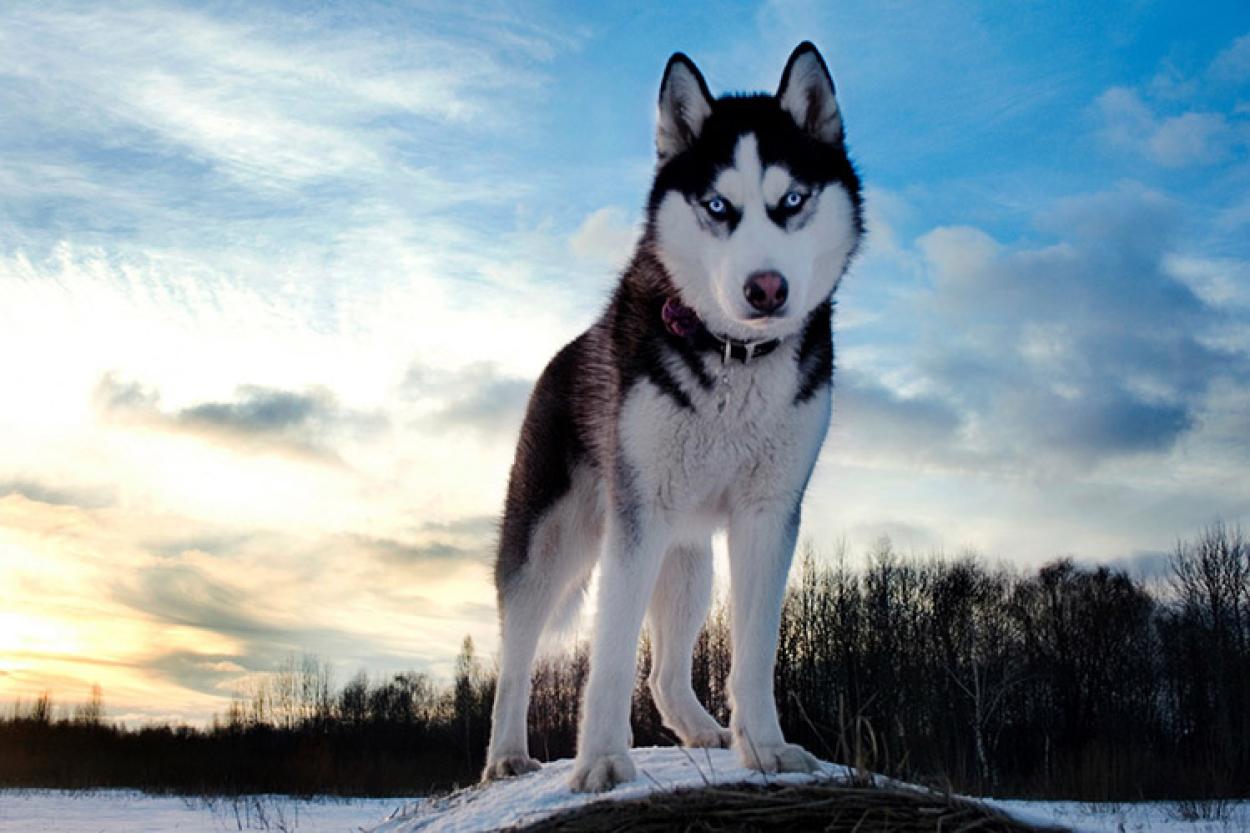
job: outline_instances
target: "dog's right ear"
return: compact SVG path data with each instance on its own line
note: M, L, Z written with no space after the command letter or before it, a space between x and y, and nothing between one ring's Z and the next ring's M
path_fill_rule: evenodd
M677 52L669 59L660 88L656 142L659 162L663 163L691 146L700 133L704 122L712 110L712 98L703 77L695 65L685 54Z

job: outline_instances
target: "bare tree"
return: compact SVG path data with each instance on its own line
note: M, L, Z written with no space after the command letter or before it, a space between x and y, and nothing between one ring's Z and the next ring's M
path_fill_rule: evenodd
M1009 589L1007 577L1001 573L993 575L987 573L969 556L952 564L935 567L937 574L932 590L934 636L946 675L972 707L967 722L972 734L978 776L983 787L992 788L998 784L997 772L991 757L991 734L996 736L1008 695L1024 678L1024 670L1015 635L1006 612Z
M1170 673L1170 703L1175 729L1183 748L1191 747L1207 757L1206 768L1214 782L1224 782L1228 773L1250 767L1250 665L1250 546L1241 529L1217 522L1204 529L1195 540L1178 542L1170 560L1174 606L1161 618L1160 629Z
M103 722L104 711L102 690L99 684L93 684L90 693L88 701L76 709L73 721L81 725L94 726L100 726Z

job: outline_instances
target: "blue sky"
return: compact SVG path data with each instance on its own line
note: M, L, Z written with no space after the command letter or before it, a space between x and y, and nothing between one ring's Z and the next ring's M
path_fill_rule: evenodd
M652 134L658 74L674 49L693 56L714 90L774 89L787 54L804 38L821 47L837 83L852 152L867 186L870 243L839 291L835 420L806 502L804 535L827 554L842 540L856 558L882 534L918 554L966 548L1026 568L1056 556L1142 564L1213 519L1250 523L1250 9L1242 3L1000 3L526 4L157 4L13 4L0 14L0 199L0 461L0 697L52 689L73 700L99 680L121 716L202 718L290 652L316 651L347 673L421 667L442 674L465 632L493 652L496 629L489 578L492 529L528 387L550 354L593 320L633 243L653 164Z

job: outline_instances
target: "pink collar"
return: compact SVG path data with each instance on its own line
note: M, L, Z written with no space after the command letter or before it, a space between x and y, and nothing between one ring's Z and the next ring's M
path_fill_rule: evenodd
M753 358L760 357L772 352L780 343L780 338L759 342L750 342L717 335L708 330L696 312L672 295L667 298L661 311L661 317L668 332L680 338L691 340L696 348L714 350L721 353L724 361L733 358L745 363Z

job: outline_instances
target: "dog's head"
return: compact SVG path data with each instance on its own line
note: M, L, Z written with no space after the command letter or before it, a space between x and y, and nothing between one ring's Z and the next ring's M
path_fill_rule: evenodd
M658 170L648 205L648 236L658 258L674 282L684 304L694 309L713 332L742 340L764 340L796 334L811 311L831 296L862 236L860 183L846 152L842 119L827 66L814 46L806 42L795 49L784 68L777 94L712 97L700 72L689 58L678 52L669 61L661 84L657 133Z

